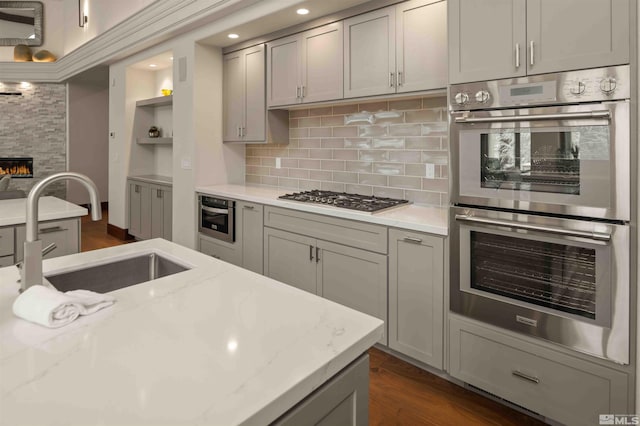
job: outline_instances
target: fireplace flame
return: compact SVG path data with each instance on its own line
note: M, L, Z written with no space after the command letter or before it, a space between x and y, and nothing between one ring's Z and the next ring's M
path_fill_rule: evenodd
M15 166L11 166L4 168L0 167L0 176L5 175L31 175L32 173L29 167L24 165L19 165Z

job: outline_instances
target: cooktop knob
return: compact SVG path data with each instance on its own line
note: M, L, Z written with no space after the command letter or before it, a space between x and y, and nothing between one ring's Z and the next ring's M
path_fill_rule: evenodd
M577 81L569 89L571 94L576 95L580 95L584 93L586 88L586 85L581 81Z
M484 90L479 90L475 95L475 100L480 103L484 103L483 104L488 102L490 98L490 94L488 91Z
M616 88L617 84L616 79L611 77L608 77L603 79L600 83L600 87L601 91L607 94L613 93Z
M457 105L464 105L469 102L469 97L467 93L461 92L460 92L455 95L454 99Z

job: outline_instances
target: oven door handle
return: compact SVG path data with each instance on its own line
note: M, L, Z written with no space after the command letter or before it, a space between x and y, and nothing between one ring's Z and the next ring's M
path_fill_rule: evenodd
M600 118L611 119L611 112L608 110L602 110L600 111L573 112L550 114L527 115L511 116L474 117L455 117L455 123L481 123L504 122L517 122L528 121L551 120L574 119L589 119Z
M227 209L213 208L205 206L201 206L201 209L204 211L211 213L228 214L229 212L229 210Z
M456 215L455 218L458 221L484 224L489 225L502 226L519 229L551 233L560 235L578 237L607 242L611 240L611 234L606 233L572 230L567 229L515 222L511 221L476 217L468 215Z

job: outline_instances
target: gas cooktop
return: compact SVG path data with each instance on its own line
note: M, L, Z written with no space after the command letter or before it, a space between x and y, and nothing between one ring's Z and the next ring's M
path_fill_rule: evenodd
M278 198L282 199L323 204L365 212L373 213L410 203L408 200L353 194L335 192L331 191L312 190L308 191L282 195Z

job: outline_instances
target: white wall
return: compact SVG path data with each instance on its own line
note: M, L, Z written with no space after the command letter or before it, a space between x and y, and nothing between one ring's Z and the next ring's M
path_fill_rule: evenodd
M72 79L68 84L68 108L67 112L68 138L68 147L67 154L68 170L85 174L93 180L97 187L102 201L108 201L108 114L109 104L108 67L103 67L89 76ZM77 204L89 204L89 196L86 190L81 184L69 181L67 185L67 200Z
M69 0L40 0L43 4L43 14L44 18L43 27L43 42L42 46L32 46L31 49L34 52L45 49L49 51L58 57L63 55L64 34L63 13L64 2ZM14 46L0 46L0 62L7 61L13 62L13 58ZM77 8L77 0L76 3L76 10Z
M111 28L145 7L159 0L82 0L87 11L88 22L83 29L79 25L79 19L78 0L40 0L43 4L44 21L43 26L43 45L38 47L32 47L33 52L44 49L48 50L59 58L67 54L81 45ZM13 46L1 46L0 51L0 61L13 61Z

